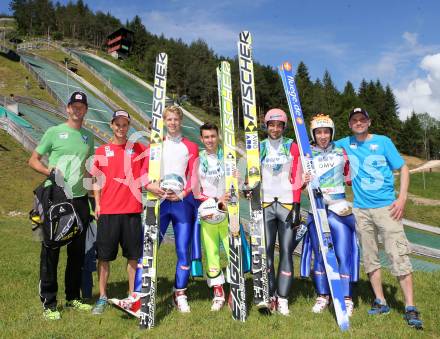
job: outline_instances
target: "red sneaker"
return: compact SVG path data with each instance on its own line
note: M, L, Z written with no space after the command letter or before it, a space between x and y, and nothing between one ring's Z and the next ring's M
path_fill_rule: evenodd
M224 292L223 287L222 285L215 285L213 288L214 293L214 297L212 302L211 311L219 311L224 306L225 302L225 296Z

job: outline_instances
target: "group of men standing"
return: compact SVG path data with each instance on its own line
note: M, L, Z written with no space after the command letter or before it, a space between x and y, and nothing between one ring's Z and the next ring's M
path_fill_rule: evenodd
M191 312L186 292L191 269L191 248L194 243L194 230L200 222L200 235L206 260L205 268L208 286L213 289L212 311L220 311L227 301L224 285L227 280L220 264L221 243L228 254L228 220L226 205L231 197L224 184L223 156L217 125L208 122L200 127L200 140L205 149L199 152L197 144L183 137L181 131L183 112L178 106L167 107L162 114L167 133L163 141L163 159L161 167L161 182L148 182L149 147L127 139L131 116L125 111L115 111L110 123L113 133L112 141L94 150L93 136L81 127L88 108L86 94L75 91L67 104L68 119L66 123L48 129L29 160L29 166L47 176L53 168L61 175L83 225L87 225L89 218L88 192L82 183L86 176L93 177L93 187L86 187L93 192L96 204L95 215L98 221L97 248L99 287L99 297L94 307L82 302L80 296L81 272L84 259L84 233L67 246L67 264L65 277L66 306L99 314L103 312L108 302L106 287L110 271L110 262L116 259L119 244L126 259L129 285L127 304L133 303L138 297L135 290L136 263L142 254L142 231L141 218L142 208L141 187L145 188L160 198L160 241L169 224L173 224L177 262L172 301L177 310L184 313ZM405 319L410 326L421 328L422 324L413 299L412 270L408 255L410 251L401 220L406 201L409 178L408 169L389 137L368 133L371 120L367 112L359 107L351 111L348 120L353 135L334 142L335 126L329 116L320 114L313 118L310 131L316 172L315 177L301 171L298 146L293 140L284 136L288 118L283 110L275 108L268 111L264 119L268 137L260 143L260 154L262 182L262 202L264 211L270 302L268 309L289 316L288 298L293 282L293 251L298 244L301 192L310 181L318 180L323 193L343 284L347 311L350 316L353 312L352 287L359 274L359 258L358 239L362 251L364 267L376 296L369 314L384 314L390 311L382 289L381 268L378 253L378 235L382 236L391 267L391 273L398 278L405 298ZM305 238L301 262L301 275L307 276L312 270L317 299L311 310L319 314L330 304L331 298L311 213L307 221L308 232ZM40 295L46 319L60 319L60 314L57 308L57 269L59 249L46 248L43 244L40 261ZM393 170L400 170L400 193L395 199ZM353 210L345 196L345 184L352 185L354 194ZM279 267L275 269L274 251L277 237L279 246ZM86 171L86 160L94 154L91 169ZM47 167L40 161L47 153L49 161ZM310 262L312 252L314 256L313 269Z

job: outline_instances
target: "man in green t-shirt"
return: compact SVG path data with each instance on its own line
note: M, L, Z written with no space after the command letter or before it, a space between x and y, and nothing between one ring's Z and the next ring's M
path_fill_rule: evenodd
M88 200L88 192L83 183L84 176L89 175L85 169L86 160L94 154L94 142L93 135L81 127L88 109L87 98L83 92L74 92L71 96L67 106L68 120L64 123L50 128L46 131L41 140L29 159L29 166L43 175L49 175L52 169L56 169L56 179L57 185L62 186L68 198L72 198L72 203L85 228L80 236L67 245L67 262L65 276L66 307L82 310L91 310L91 305L85 304L80 301L80 288L85 249L85 235L90 216ZM60 249L53 249L42 245L40 260L40 280L39 284L40 298L43 304L44 310L43 316L48 320L60 320L60 314L57 310L57 292L58 288L57 277L57 268ZM44 155L48 155L48 168L43 164L41 160Z

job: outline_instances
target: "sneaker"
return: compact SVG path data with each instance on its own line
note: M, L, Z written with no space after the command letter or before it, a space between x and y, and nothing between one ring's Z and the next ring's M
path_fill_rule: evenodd
M350 299L345 299L346 312L347 312L348 317L351 317L353 313L354 308L354 304L352 300Z
M65 305L67 308L71 308L82 311L91 311L93 307L91 305L83 303L79 300L78 300L74 299L76 300L67 301Z
M281 315L285 316L289 316L290 314L289 308L288 305L288 299L279 297L277 299L277 310Z
M271 298L270 296L269 305L269 310L271 313L275 313L275 312L277 308L277 298L276 296L272 296Z
M44 319L49 320L60 320L61 318L60 312L56 310L46 309L45 309L43 313L43 315Z
M312 312L315 313L321 313L328 307L330 303L330 299L329 296L327 296L321 295L317 297L315 304L312 308Z
M92 310L92 314L97 315L102 314L107 306L108 305L108 301L107 297L100 297L97 301L95 305Z
M214 297L212 302L211 311L220 311L223 306L224 306L225 302L225 296L224 291L222 285L217 285L213 287L214 293Z
M405 313L404 317L408 324L408 325L417 329L423 329L423 323L421 319L419 318L419 314L420 314L415 306L406 306L405 309Z
M185 293L185 290L175 290L173 294L173 303L177 310L182 313L189 313L190 311L190 306L189 306L187 301L187 297Z
M383 314L387 314L391 311L390 310L389 306L382 302L380 299L376 298L373 303L371 308L368 312L368 314L372 315Z
M267 302L267 303L263 301L259 302L256 306L259 312L264 315L268 315L272 314L270 299L269 298L269 302Z

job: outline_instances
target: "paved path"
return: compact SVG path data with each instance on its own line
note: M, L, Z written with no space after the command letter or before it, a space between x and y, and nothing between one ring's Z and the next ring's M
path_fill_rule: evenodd
M440 167L440 160L431 160L418 167L411 170L410 169L410 173L415 173L420 172L424 170L427 170Z

